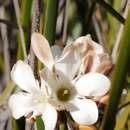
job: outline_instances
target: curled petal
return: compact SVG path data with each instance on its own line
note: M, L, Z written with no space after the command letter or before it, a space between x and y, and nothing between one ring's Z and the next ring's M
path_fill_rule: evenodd
M85 96L102 96L107 93L110 87L110 81L105 75L98 73L89 73L85 75L84 75L80 78L79 79L76 83L76 88L79 94Z
M89 35L85 35L87 36L83 36L77 39L76 38L75 45L80 47L80 49L81 53L85 53L90 50L93 51L95 51L96 54L100 54L104 53L103 47L99 44L92 40L91 36Z
M103 62L96 68L97 73L98 72L99 73L106 74L112 69L113 65L111 61L109 60L107 60Z
M37 91L35 90L39 89L39 87L37 82L34 77L32 70L30 66L24 62L20 60L13 66L11 73L11 77L14 82L22 89L26 91L31 93L32 92Z
M55 109L52 105L48 104L47 105L43 114L42 113L42 118L44 122L45 126L45 130L54 130L56 125L57 119L57 113Z
M12 112L13 117L16 119L20 118L20 117L24 116L24 115L29 113L32 112L31 109L31 100L32 100L30 95L29 97L29 94L21 92L16 94L15 94L10 97L9 102L9 106Z
M54 63L53 57L51 51L49 44L45 37L39 33L36 33L36 32L32 34L31 38L31 42L32 48L35 54L39 59L39 60L45 64L49 69L52 69L52 67Z
M98 109L96 105L96 103L89 99L75 99L73 103L73 104L79 109L75 111L71 111L70 113L73 119L78 123L82 125L89 125L93 124L97 121L98 117Z

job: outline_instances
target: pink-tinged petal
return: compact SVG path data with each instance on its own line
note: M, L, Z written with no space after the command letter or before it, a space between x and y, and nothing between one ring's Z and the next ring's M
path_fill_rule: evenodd
M98 55L94 55L93 58L93 63L91 67L90 72L96 72L97 67L101 64L100 57Z
M92 50L93 52L94 50L96 54L100 54L104 53L103 47L99 44L92 40L91 36L90 35L86 35L86 36L79 37L78 40L77 38L74 44L80 47L81 54L82 53L87 53L87 51Z
M105 75L98 73L89 73L85 75L84 75L80 78L79 79L76 83L76 88L79 94L85 96L102 96L107 93L110 87L110 81Z
M64 54L58 61L55 65L56 69L57 69L64 73L64 75L66 75L71 81L73 79L78 71L79 67L81 63L80 54L75 50L70 50L70 51Z
M38 33L37 34L36 32L32 34L31 38L31 42L32 48L35 54L39 59L39 60L45 64L49 69L52 69L52 67L54 63L53 57L51 51L48 41L46 39L42 34Z
M39 86L37 82L34 77L31 67L26 63L20 60L13 66L11 73L11 79L22 89L28 92L30 92L30 93L35 91L39 89Z
M31 101L32 99L30 95L26 93L21 92L13 95L9 98L9 103L8 101L9 105L10 110L11 109L12 114L15 119L17 119L25 115L26 114L30 113L31 111L32 113L31 108Z
M77 108L79 110L71 111L70 112L70 113L73 119L78 123L82 125L91 125L95 123L96 123L96 122L98 118L98 109L96 105L96 103L89 99L75 99L73 102L73 103Z
M113 66L112 62L109 60L105 60L107 61L104 61L99 65L98 66L96 69L96 72L104 74L108 74L111 70Z
M45 110L44 111L43 115L42 113L42 118L44 122L45 126L45 130L54 130L56 125L57 119L57 113L54 107L48 103Z

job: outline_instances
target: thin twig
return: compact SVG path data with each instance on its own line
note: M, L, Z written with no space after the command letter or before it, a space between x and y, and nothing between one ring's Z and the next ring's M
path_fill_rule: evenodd
M1 34L3 42L4 49L3 47L4 51L4 67L5 65L4 69L5 73L5 76L6 84L10 78L10 59L9 52L8 48L9 50L9 45L7 31L7 26L4 24L2 24L0 25L1 29ZM4 7L0 7L0 16L1 18L5 18L5 12Z
M120 22L123 24L124 24L125 20L126 19L122 16L114 9L107 3L103 0L94 0L105 9L112 15Z
M22 26L20 20L20 10L18 2L18 0L13 0L14 7L16 15L17 21L17 22L19 29L21 41L23 51L24 57L25 59L27 56L25 44L24 34Z

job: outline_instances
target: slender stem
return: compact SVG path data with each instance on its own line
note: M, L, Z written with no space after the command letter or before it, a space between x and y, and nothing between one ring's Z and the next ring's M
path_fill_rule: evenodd
M119 30L116 35L118 36L116 39L113 47L111 57L112 55L112 62L115 64L117 60L118 53L120 40L121 40L121 36L123 31L124 25L121 25L119 29ZM127 4L123 14L124 18L126 18L128 13L129 5L129 1L127 1Z
M9 81L3 92L0 96L0 106L4 104L7 100L10 95L14 89L15 87L15 85L13 81Z
M53 44L55 40L55 36L56 22L57 17L58 5L58 0L48 0L47 3L46 15L45 19L45 23L44 34L47 39L51 45Z
M8 48L9 50L9 45L7 31L7 26L5 24L1 24L1 35L4 45L3 44L4 48L3 47L4 51L4 64L5 68L4 66L5 70L4 68L5 74L6 83L9 81L10 77L10 59L9 52ZM4 7L1 7L0 10L0 17L4 18L5 16L5 11Z
M10 21L5 19L1 19L0 17L0 23L1 23L5 24L9 27L7 28L18 29L18 27L17 23L13 23ZM28 28L24 26L22 26L22 27L24 31L25 32L30 33Z
M27 56L25 44L24 34L21 23L20 18L20 12L19 7L18 0L13 0L13 2L15 10L17 21L19 29L21 41L23 51L24 57L25 59Z
M59 126L59 130L65 130L65 126L64 123L61 123Z
M40 26L40 9L39 5L40 7L39 3L40 5L40 0L35 0L33 1L32 12L33 12L32 19L31 33L35 32L39 32ZM34 54L33 50L32 49L31 47L30 49L30 64L33 70L36 70L35 61L36 60Z
M130 101L128 101L128 102L119 107L118 110L119 111L125 107L129 105L130 105Z
M130 30L130 6L129 8L128 15L125 24L123 34L120 44L121 46L118 58L117 63L114 70L113 75L110 96L109 103L105 113L104 119L100 130L113 130L113 129L115 125L116 115L118 108L118 106L122 92L123 88L124 88L127 72L129 64L130 55L129 50L130 52L130 36L129 38Z
M42 119L40 115L38 118L37 116L36 122L37 130L44 130L44 124Z
M7 20L0 18L0 23L2 23L8 25L9 27L18 29L17 23L15 24L8 20Z
M86 35L86 32L88 32L90 23L92 19L93 14L95 9L96 2L93 0L92 0L90 4L91 4L91 7L89 8L89 12L88 12L86 20L87 20L85 24L85 29L83 33L83 35Z
M31 30L32 34L34 32L39 32L40 16L39 4L39 0L34 0L33 2L32 11L33 9L32 13L33 11L32 20L32 26Z
M63 36L62 40L64 44L65 42L67 37L67 33L68 21L68 13L69 15L68 11L70 11L68 9L70 1L71 0L66 0L65 9L64 21L63 32Z
M107 3L103 0L95 0L97 3L103 7L105 8L103 9L105 9L112 15L120 22L123 24L124 24L125 20L126 19L122 16L114 9Z

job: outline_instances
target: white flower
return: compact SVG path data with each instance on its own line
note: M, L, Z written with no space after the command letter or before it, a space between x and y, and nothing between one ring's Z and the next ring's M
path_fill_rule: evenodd
M83 36L78 38L73 44L73 46L77 47L77 49L80 53L82 56L82 65L80 69L80 73L82 70L82 73L91 72L95 72L104 73L102 74L109 72L109 71L112 67L112 63L110 59L110 58L107 53L106 54L102 46L94 41L92 40L90 35L86 35L88 36Z
M32 113L31 117L35 117L41 115L45 123L45 130L53 130L55 127L57 119L57 113L53 106L48 103L48 101L44 87L44 85L41 86L40 87L38 82L34 77L31 67L23 61L19 60L13 67L12 71L11 72L11 77L14 82L23 90L26 92L19 92L15 94L11 95L11 96L9 99L9 106L12 112L13 117L16 119L17 119L23 116L27 116L28 114Z
M54 52L52 55L51 49L48 42L47 41L42 35L38 33L33 33L35 34L32 34L31 42L34 52L39 59L44 63L45 67L42 72L42 82L46 83L46 85L48 88L48 92L50 95L50 102L58 109L64 109L69 111L72 117L76 122L84 125L88 125L93 124L97 121L98 117L98 109L95 102L89 99L84 98L84 96L101 96L107 93L109 89L110 85L110 81L109 80L105 75L98 73L88 73L80 77L76 78L75 78L79 68L81 64L81 59L82 57L80 53L79 48L73 44L66 47L63 51L61 55L56 57L61 57L57 60L53 60L55 59L55 55L53 56ZM99 54L101 51L103 50L99 50ZM56 55L56 50L55 53Z

